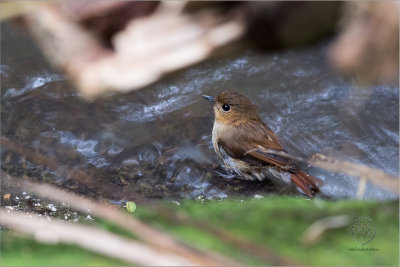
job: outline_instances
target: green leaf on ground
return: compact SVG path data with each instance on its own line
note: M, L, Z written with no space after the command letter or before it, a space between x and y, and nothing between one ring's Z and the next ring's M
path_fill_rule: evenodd
M136 206L135 202L129 201L127 202L126 203L126 207L127 211L132 213L135 212L136 208Z

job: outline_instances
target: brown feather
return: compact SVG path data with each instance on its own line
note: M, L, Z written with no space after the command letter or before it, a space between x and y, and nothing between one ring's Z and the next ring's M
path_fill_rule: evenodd
M276 166L280 169L285 170L296 170L296 168L289 160L270 154L264 153L258 150L255 150L247 152L246 153L243 159L245 162L247 158L251 157L251 159L255 159L259 161L261 165L265 165L265 163Z
M291 173L291 178L292 182L296 184L302 191L310 197L313 197L315 193L319 192L319 189L317 185L318 183L322 183L322 181L318 178L311 176L307 175L306 173L302 171L297 171L299 172L295 172Z

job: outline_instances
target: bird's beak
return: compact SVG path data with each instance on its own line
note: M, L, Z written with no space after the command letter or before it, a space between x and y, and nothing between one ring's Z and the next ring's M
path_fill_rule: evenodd
M205 95L202 95L204 98L213 103L215 103L214 97Z

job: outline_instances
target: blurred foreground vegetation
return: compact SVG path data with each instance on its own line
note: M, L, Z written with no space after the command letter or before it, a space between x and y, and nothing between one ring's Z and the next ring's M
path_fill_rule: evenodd
M249 253L240 248L230 237L259 246L263 246L268 251L301 265L399 265L399 229L398 202L368 202L343 200L333 202L319 199L311 200L300 198L275 196L248 200L198 201L186 200L179 204L167 202L159 202L146 206L138 206L136 211L132 214L148 224L173 235L185 242L199 248L205 248L225 255L243 264L254 265L263 265L272 264L256 253ZM42 265L81 265L87 266L124 265L124 263L95 254L78 247L61 244L54 245L42 244L10 231L1 230L1 266ZM350 251L349 248L362 248L352 238L351 227L355 218L363 215L370 216L376 224L376 237L363 247L378 249L374 251ZM346 226L327 230L315 243L306 245L304 241L304 233L312 223L324 218L339 215L347 215L350 221ZM103 220L94 221L102 227L114 232L124 235L124 231Z

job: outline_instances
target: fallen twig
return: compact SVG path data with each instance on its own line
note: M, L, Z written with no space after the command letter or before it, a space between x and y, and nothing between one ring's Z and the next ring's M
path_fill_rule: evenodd
M296 266L301 265L295 261L291 259L286 258L280 255L276 252L264 245L260 245L252 242L244 238L233 233L220 228L214 226L203 221L198 220L184 216L180 216L172 209L165 207L155 209L158 215L159 213L164 217L177 224L182 224L188 226L192 226L197 229L201 229L209 233L222 241L239 248L243 251L247 253L255 256L265 261L274 265L281 266Z
M366 187L367 181L365 178L361 178L359 181L359 183L357 193L357 199L363 199L363 195L364 197Z
M178 266L197 265L197 262L190 261L189 259L163 251L158 250L145 244L134 241L91 226L75 224L67 224L50 220L40 219L27 213L9 213L4 209L0 209L0 222L4 225L16 229L21 232L33 235L37 241L48 243L64 243L77 245L101 254L131 263L140 265L163 266Z
M330 229L333 229L343 227L349 224L349 216L345 215L342 215L338 216L333 216L324 218L317 221L312 224L305 232L303 238L303 243L308 245L313 244L319 240L324 232Z
M399 194L399 179L396 177L388 174L381 170L370 167L363 165L350 162L346 161L343 161L329 157L319 154L315 154L309 161L310 165L332 171L334 172L346 174L350 176L359 178L363 178L382 188Z
M127 230L144 241L161 250L171 252L183 257L197 265L238 265L233 261L214 253L199 251L182 244L170 236L154 229L133 217L123 213L113 206L105 204L101 204L59 189L47 184L40 184L28 182L18 178L12 177L14 183L17 183L20 188L54 200L59 202L63 202L80 211L85 213L89 213L94 216L108 220ZM10 178L11 176L3 172L1 176Z
M345 174L355 178L364 179L371 182L376 185L386 190L399 194L399 179L396 177L388 174L381 170L355 163L344 161L329 157L319 154L314 154L310 159L306 159L301 157L293 156L281 151L269 150L263 150L263 152L276 155L299 162L333 172Z

